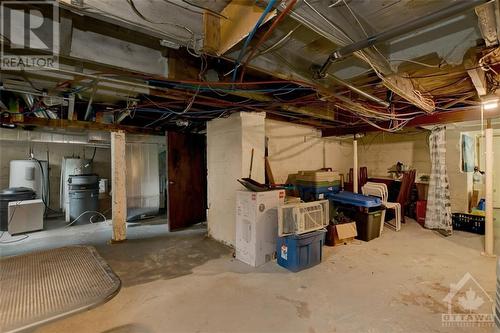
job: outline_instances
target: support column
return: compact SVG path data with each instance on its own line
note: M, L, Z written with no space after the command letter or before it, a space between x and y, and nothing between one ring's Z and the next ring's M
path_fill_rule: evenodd
M358 165L358 158L357 145L357 141L358 140L354 139L353 144L353 193L358 193L358 174L359 170Z
M111 132L111 168L112 173L111 177L112 191L112 242L120 242L126 240L126 220L127 216L126 193L126 171L125 148L125 134L122 130L117 132Z
M494 246L493 212L493 142L493 130L491 124L491 120L487 120L487 127L485 131L485 198L486 202L485 219L485 249L484 254L488 256L493 256Z
M232 113L230 117L211 120L207 124L207 158L208 180L208 211L207 218L209 235L218 241L233 246L235 245L236 205L236 192L245 188L235 180L248 177L252 156L252 148L254 151L253 156L252 179L263 184L265 176L264 158L265 142L265 114L250 112Z

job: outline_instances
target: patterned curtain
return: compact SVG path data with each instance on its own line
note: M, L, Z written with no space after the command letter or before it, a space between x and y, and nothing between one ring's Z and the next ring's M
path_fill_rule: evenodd
M432 130L429 140L431 162L432 166L427 201L427 209L426 214L425 227L431 229L436 229L446 235L451 235L452 231L451 206L449 184L446 167L446 150L445 127L437 127Z

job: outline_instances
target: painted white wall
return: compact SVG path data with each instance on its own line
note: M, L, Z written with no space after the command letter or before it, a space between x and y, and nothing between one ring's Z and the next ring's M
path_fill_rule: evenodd
M378 132L380 133L371 133L359 140L358 154L360 162L359 166L367 166L369 177L379 176L388 177L387 169L399 161L409 165L417 170L416 180L421 174L430 174L431 168L430 154L428 142L429 132L418 132L402 134L397 134ZM446 130L446 157L447 169L450 186L450 196L452 212L468 212L468 206L469 196L472 189L472 173L463 173L461 170L461 145L460 136L462 132L459 129L451 128Z
M266 119L265 123L266 135L268 139L268 160L276 183L285 183L289 174L294 174L301 170L313 170L325 167L330 167L339 172L346 174L352 166L352 140L341 140L333 138L321 138L321 133L317 130L309 126L297 125L285 122Z
M450 186L450 192L451 208L452 212L468 212L469 208L469 200L472 189L472 177L473 173L466 173L461 171L461 135L463 132L458 129L451 128L446 130L446 158L447 170Z
M364 137L358 140L358 155L360 168L366 165L369 177L389 177L388 169L399 161L417 170L417 179L422 174L429 174L431 169L430 155L428 141L429 134L426 132L419 132L404 134L394 134L382 132L368 134Z
M207 133L208 207L207 219L209 235L220 242L233 246L235 241L236 201L236 191L243 188L237 181L238 178L244 178L249 176L249 171L252 147L254 150L252 179L264 183L264 154L265 140L264 113L236 113L227 118L215 119L207 123Z

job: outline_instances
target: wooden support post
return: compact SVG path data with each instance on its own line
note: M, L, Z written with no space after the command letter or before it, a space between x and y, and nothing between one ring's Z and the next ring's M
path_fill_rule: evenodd
M112 234L112 242L120 242L126 240L126 221L127 215L126 192L126 171L125 148L125 134L123 131L111 132L111 162L112 174L111 178L112 186L112 223L113 227Z
M356 138L353 142L353 193L358 193L358 172L359 174L358 161L357 142Z
M489 256L493 256L494 246L493 212L493 139L493 130L491 124L491 120L487 120L487 127L485 131L485 192L486 205L485 216L485 246L484 255Z

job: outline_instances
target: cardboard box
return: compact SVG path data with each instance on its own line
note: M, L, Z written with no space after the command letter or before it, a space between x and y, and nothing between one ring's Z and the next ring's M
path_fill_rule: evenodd
M285 198L285 202L283 203L288 204L293 204L300 203L302 202L300 197L286 196Z
M354 222L349 222L351 223L347 223L335 225L334 238L334 246L343 245L347 244L353 241L357 235L356 223Z

